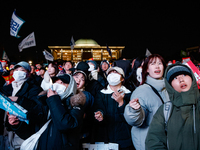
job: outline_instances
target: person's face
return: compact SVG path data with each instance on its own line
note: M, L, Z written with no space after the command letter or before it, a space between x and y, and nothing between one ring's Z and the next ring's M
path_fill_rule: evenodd
M89 68L90 66L89 71L93 71L95 67L95 65L93 63L89 62L88 61Z
M174 89L178 92L180 93L181 92L185 92L189 90L192 84L192 78L188 75L187 75L182 74L177 76L172 80L171 84Z
M14 68L14 65L12 63L9 68L10 70Z
M54 76L55 74L55 68L51 65L53 64L49 64L48 69L49 70L47 70L50 76Z
M147 72L149 73L149 77L150 76L153 78L158 79L162 78L164 71L164 67L162 62L159 58L155 58L152 60L153 61L149 63L148 66Z
M124 79L121 74L116 71L117 70L113 70L109 72L108 75L112 73L115 73L120 75L122 77L120 79L122 83L124 80Z
M103 62L101 67L103 71L106 71L108 68L108 64L105 62Z
M34 66L31 66L31 73L35 73L35 69Z
M82 89L84 87L85 81L85 76L81 73L75 73L77 74L73 75L73 77L75 80L77 84L77 89Z
M62 82L60 79L55 82L56 83L57 83L65 86L66 88L67 90L67 88L69 85L69 84Z
M66 62L64 66L64 68L67 72L71 67L72 69L72 64L70 62Z
M14 71L22 71L26 73L28 72L25 68L21 67L16 68Z
M39 72L39 75L43 77L45 72L42 68Z

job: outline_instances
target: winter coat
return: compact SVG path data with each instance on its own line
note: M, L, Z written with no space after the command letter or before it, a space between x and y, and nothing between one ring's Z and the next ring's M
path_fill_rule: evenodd
M84 106L84 115L82 128L81 133L82 141L85 143L90 143L93 138L91 137L93 137L92 132L93 132L94 116L93 108L94 104L94 98L90 93L86 91L82 91L82 92L86 98L86 102Z
M28 110L27 117L29 120L31 117L31 122L37 121L41 121L37 119L38 115L43 115L41 114L37 114L37 112L41 112L42 107L40 106L42 105L37 99L37 95L41 92L41 88L35 85L35 81L30 78L28 78L23 84L21 88L16 94L16 95L18 98L16 102L17 103L21 106L27 110ZM7 96L11 96L13 91L12 83L8 85L4 86L0 88L0 92L6 95ZM9 127L9 126L8 122L6 125ZM29 115L30 113L31 115L31 116Z
M41 88L37 86L32 78L28 78L22 85L18 92L14 95L18 97L18 98L16 102L17 103L27 110L27 118L29 121L30 126L32 126L34 123L42 121L42 120L44 114L43 113L42 104L37 100L37 96L41 90ZM10 149L16 148L20 147L22 141L14 132L10 132L8 136L9 139ZM10 84L1 88L0 87L0 92L6 95L7 96L12 96L13 90L14 90L12 84ZM11 126L8 122L8 120L6 120L5 124L7 131L15 131L15 128L27 123L21 121L17 126ZM2 111L0 112L4 114L5 111ZM1 120L2 122L5 120Z
M160 98L155 93L149 85L145 84L143 84L135 89L132 94L131 96L131 100L137 98L139 99L139 102L141 106L140 109L136 110L134 109L128 104L125 109L124 116L128 124L132 126L131 132L132 138L133 143L136 149L139 150L139 149L144 150L145 148L145 140L148 129L153 117L157 110L162 104L162 102ZM169 101L169 98L167 93L165 87L164 79L160 80L155 79L149 76L147 76L147 78L146 83L147 83L153 86L158 92L161 96L164 101L164 102Z
M146 149L168 149L167 146L167 141L168 139L169 149L174 150L195 150L200 149L200 103L198 87L197 88L196 80L193 74L192 75L192 79L193 79L191 87L188 91L179 93L180 92L175 91L169 83L165 80L166 88L169 94L170 99L172 103L172 111L169 119L167 125L167 133L165 130L165 121L164 116L163 105L160 107L154 116L151 124L149 128L149 131L146 138ZM166 79L166 74L168 70L176 64L173 64L168 67L165 73L165 77Z
M49 124L47 128L42 134L39 139L39 144L38 142L37 150L52 150L50 149L57 150L63 150L61 149L74 150L79 149L80 131L82 123L84 111L83 107L81 105L75 106L72 107L71 103L72 104L78 103L83 104L85 103L85 97L82 97L78 94L69 97L68 98L61 101L60 96L56 95L50 97L45 100L45 102L43 101L45 96L44 95L40 97L43 102L44 106L46 102L47 112L50 110L50 118L52 119ZM21 138L25 138L30 136L39 130L38 126L42 127L44 124L44 122L41 122L41 124L36 124L34 129L33 126L30 126L23 124L25 126L17 127L16 132Z
M120 105L115 100L111 98L111 97L113 93L108 84L107 89L102 90L96 95L95 100L94 106L95 108L95 112L97 111L101 111L103 115L104 120L100 122L96 121L95 127L96 127L94 135L95 135L95 142L105 142L118 143L120 148L125 148L133 145L131 140L131 136L130 132L131 126L129 126L125 120L123 115L125 106L129 103L131 93L130 92L130 91L123 86L121 87L125 92L124 100L124 104L123 105L119 107L118 105Z
M93 79L91 80L86 80L89 82L86 83L85 90L86 91L90 92L92 95L93 96L95 97L98 92L104 88L100 83L99 81Z

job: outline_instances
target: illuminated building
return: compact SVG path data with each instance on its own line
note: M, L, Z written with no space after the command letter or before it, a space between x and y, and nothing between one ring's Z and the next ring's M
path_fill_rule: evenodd
M107 46L101 46L95 41L91 39L80 39L75 42L76 45L75 45L73 50L71 50L71 46L48 46L48 47L51 51L52 55L54 56L54 60L58 60L59 59L76 62L81 61L85 61L89 59L92 59L96 61L107 60L111 60L111 58L107 50ZM111 49L112 55L112 59L115 60L122 56L122 50L126 47L124 46L109 46L110 51Z

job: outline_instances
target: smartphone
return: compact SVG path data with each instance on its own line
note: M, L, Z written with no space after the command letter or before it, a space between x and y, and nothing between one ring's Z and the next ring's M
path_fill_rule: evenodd
M118 89L118 92L122 95L124 95L124 90L120 89Z

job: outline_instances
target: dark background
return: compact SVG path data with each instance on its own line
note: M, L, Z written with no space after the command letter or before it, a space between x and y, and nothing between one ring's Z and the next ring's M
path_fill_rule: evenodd
M111 2L95 1L82 1L78 2L68 1L58 3L54 1L45 3L44 1L37 3L33 1L9 1L0 3L0 57L3 50L5 50L8 56L11 61L30 60L37 62L43 60L45 61L42 52L46 48L48 51L48 46L69 46L70 44L71 36L73 36L75 41L81 38L87 38L94 39L99 45L104 46L107 44L111 46L125 46L123 53L124 58L131 59L139 55L144 55L147 47L151 53L157 53L163 56L166 60L171 59L180 59L180 50L184 50L189 47L199 46L200 42L199 35L199 30L200 6L198 2L160 2L135 2L115 1ZM26 21L22 26L18 34L22 37L18 39L14 37L10 36L10 19L15 8L16 10L16 14ZM36 42L36 47L29 48L25 49L20 53L18 49L18 44L29 34L34 31L35 32Z

